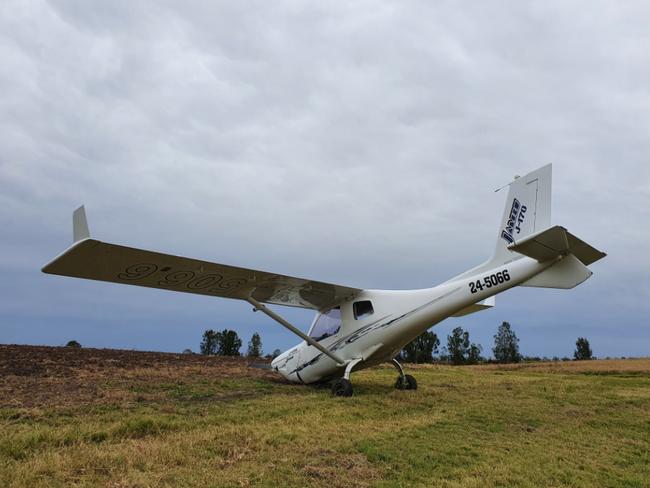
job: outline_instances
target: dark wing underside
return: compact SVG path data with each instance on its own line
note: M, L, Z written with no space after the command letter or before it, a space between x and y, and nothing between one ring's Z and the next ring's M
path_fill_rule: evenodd
M335 306L359 293L359 289L261 271L220 264L117 245L87 238L79 241L43 268L44 273L132 285L226 298L245 299L251 296L259 302L321 310Z

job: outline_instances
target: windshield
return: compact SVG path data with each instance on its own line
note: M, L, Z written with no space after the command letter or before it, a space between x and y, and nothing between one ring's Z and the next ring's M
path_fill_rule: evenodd
M318 316L310 333L310 337L317 341L319 341L335 334L339 331L341 324L341 314L340 307L332 309L329 311Z

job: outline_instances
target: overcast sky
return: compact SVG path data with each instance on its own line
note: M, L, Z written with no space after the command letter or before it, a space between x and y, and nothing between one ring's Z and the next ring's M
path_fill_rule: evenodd
M553 162L553 220L609 255L592 266L594 277L572 291L520 288L499 295L494 310L442 322L434 330L443 338L459 324L489 353L496 328L504 319L512 323L524 355L571 356L577 336L587 336L597 356L650 355L650 7L647 2L502 1L498 2L329 2L59 1L3 0L0 9L0 342L61 345L74 338L86 346L175 351L198 347L203 329L235 328L246 342L254 331L260 332L265 351L292 346L298 339L243 302L45 275L39 268L71 244L71 211L84 202L94 238L116 243L364 288L415 288L432 286L485 260L493 248L506 193L493 191L519 174ZM312 312L278 308L306 331Z

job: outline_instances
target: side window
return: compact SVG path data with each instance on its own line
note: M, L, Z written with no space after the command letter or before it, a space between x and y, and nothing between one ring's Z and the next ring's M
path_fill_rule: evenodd
M332 309L325 313L322 313L317 319L309 335L315 340L319 341L335 334L338 332L341 326L341 314L340 307Z
M358 320L364 318L373 314L374 310L371 301L358 301L353 304L353 309L354 317Z

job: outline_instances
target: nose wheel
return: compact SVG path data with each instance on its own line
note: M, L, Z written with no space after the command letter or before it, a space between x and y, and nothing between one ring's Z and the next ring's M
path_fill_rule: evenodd
M416 379L412 376L404 373L403 369L400 363L395 359L391 360L400 374L397 379L395 385L395 389L406 390L417 390L417 383Z
M351 382L347 379L343 378L339 378L332 383L331 392L333 396L349 397L353 395L353 391Z
M353 395L352 385L349 378L351 373L354 366L363 360L362 358L358 358L350 361L347 363L343 377L337 379L332 382L331 392L333 396L349 397Z

